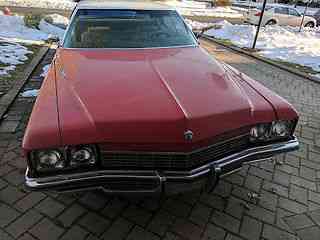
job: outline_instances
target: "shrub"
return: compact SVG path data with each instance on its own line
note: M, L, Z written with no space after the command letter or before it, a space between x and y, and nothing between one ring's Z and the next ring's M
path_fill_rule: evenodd
M42 18L42 15L40 14L26 14L24 17L24 22L26 26L32 28L39 29L39 25Z

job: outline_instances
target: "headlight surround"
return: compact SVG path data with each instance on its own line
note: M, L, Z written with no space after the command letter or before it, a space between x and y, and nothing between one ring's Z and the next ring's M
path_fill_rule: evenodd
M93 146L83 145L85 146L80 146L70 147L69 151L70 161L70 166L74 166L89 165L95 165L97 161L97 155L94 147Z
M285 137L290 135L291 133L291 123L287 121L275 121L277 122L272 122L271 128L271 132L273 136L281 137Z
M250 137L252 141L254 141L258 140L263 141L269 138L270 134L270 128L269 124L259 124L251 128L250 133Z
M97 165L98 155L97 147L94 145L79 145L77 146L68 146L63 148L40 150L36 150L31 153L31 165L33 169L40 173L54 172L61 171L70 170L81 167L89 167Z
M36 163L36 167L37 171L42 172L62 169L66 166L66 162L63 155L61 151L53 149L54 150L48 150L38 151L33 155L35 155L34 158L37 159Z
M258 124L250 129L250 141L253 142L260 142L276 140L290 137L293 133L294 128L296 123L296 121L289 121L281 120L277 121L274 121L270 123L264 123Z

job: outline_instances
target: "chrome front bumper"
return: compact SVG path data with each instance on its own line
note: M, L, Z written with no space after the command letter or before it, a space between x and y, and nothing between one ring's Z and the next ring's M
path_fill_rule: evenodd
M299 142L295 137L289 141L276 143L263 146L254 147L211 162L193 170L189 171L148 171L114 170L104 170L98 171L64 175L60 175L42 178L33 178L29 176L29 170L26 171L26 186L32 190L49 190L62 192L77 191L100 189L108 193L159 193L164 192L169 193L177 193L191 190L195 188L200 188L204 183L213 185L216 179L209 176L222 177L235 171L241 168L243 164L266 160L277 154L293 151L299 149Z

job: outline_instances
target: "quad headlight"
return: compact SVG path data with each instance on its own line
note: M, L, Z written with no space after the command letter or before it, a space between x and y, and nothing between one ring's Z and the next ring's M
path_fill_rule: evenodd
M275 121L271 123L266 123L258 124L250 129L250 139L252 142L265 141L276 140L278 139L290 137L292 135L295 125L295 121Z
M69 169L85 166L94 166L97 162L97 151L95 145L82 145L78 146L73 146L57 149L43 150L39 150L32 152L32 156L33 164L35 165L35 169L39 172L48 172Z
M278 122L273 122L271 128L272 135L279 137L285 137L290 135L292 129L291 124L290 122L286 121L276 121Z
M86 165L93 165L96 163L97 159L97 157L95 153L95 149L93 147L87 146L82 146L78 147L72 147L70 150L70 164L71 166Z
M37 166L37 170L40 171L44 171L50 169L61 169L65 167L65 162L63 157L60 151L56 150L49 150L45 151L41 151L37 152L36 156L38 160Z

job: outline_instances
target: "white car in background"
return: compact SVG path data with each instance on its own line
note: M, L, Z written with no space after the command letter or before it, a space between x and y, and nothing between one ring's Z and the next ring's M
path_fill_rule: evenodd
M273 4L271 5L267 5L265 9L264 15L262 21L262 26L269 25L275 25L275 24L287 26L293 26L295 27L300 26L303 16L302 14L293 7L287 6L285 5ZM263 8L259 7L254 9L249 9L245 14L245 22L255 25L258 25L260 17L262 13L262 9ZM309 16L305 16L303 23L303 27L316 27L316 19Z

